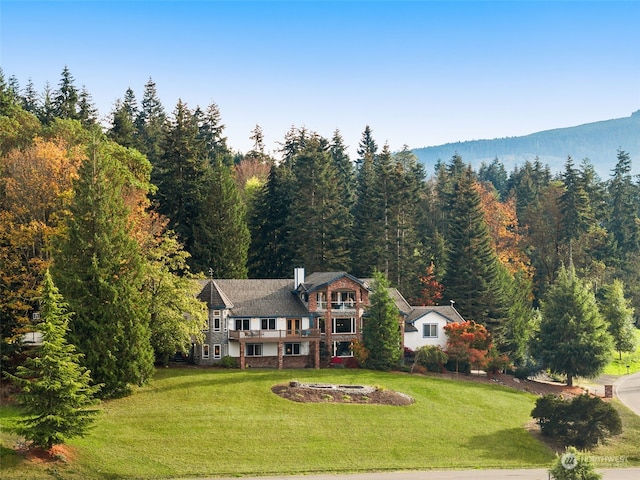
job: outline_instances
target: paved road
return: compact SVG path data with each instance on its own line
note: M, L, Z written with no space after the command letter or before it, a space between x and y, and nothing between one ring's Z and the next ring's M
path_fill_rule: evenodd
M640 415L640 372L634 374L621 377L614 383L614 395L629 408L637 414Z
M519 470L477 470L455 471L419 471L352 474L333 474L302 476L284 476L244 478L241 480L477 480L549 480L548 469L521 469ZM603 475L603 480L633 480L640 479L640 468L614 468L610 469L597 469L599 473ZM237 476L233 479L229 478L215 480L237 480Z

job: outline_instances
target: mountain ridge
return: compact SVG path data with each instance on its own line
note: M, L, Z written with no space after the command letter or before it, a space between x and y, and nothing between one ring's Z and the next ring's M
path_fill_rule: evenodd
M460 155L465 163L470 164L477 170L483 162L488 164L497 157L503 164L509 174L516 166L521 166L527 161L533 161L537 158L544 164L548 164L553 174L562 171L569 155L577 166L587 157L603 180L608 178L617 161L618 150L623 150L631 155L634 174L640 174L640 110L636 110L630 116L587 123L575 126L545 130L521 136L462 141L427 147L418 148L411 150L425 166L428 172L433 172L433 168L439 160L446 162L455 154Z

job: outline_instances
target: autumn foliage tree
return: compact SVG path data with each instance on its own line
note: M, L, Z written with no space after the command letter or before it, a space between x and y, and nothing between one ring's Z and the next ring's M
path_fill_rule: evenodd
M480 369L485 367L487 361L487 357L491 344L490 336L487 330L484 326L473 321L469 321L457 323L450 323L444 327L447 337L446 352L450 360L455 361L457 373L460 369L461 365L466 366L465 370L468 368L473 368Z

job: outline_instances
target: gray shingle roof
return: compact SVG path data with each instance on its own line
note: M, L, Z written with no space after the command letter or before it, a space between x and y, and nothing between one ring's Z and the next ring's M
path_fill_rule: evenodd
M297 317L308 316L308 312L304 305L293 292L293 279L221 279L214 281L233 304L230 314L236 317Z
M317 289L322 288L331 283L343 277L347 277L360 284L367 287L366 282L342 271L343 272L315 272L307 276L304 282L299 289L302 289L307 292L311 292Z
M206 303L209 308L218 309L233 308L233 303L221 289L217 284L215 280L200 280L199 282L202 286L202 290L197 296L198 299Z
M419 318L431 312L435 312L446 318L449 322L464 322L464 319L454 307L450 306L421 306L417 307L413 307L407 319L407 324L412 324Z

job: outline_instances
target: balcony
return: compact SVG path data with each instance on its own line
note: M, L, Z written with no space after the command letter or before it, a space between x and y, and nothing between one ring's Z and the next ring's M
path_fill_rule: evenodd
M354 311L356 308L356 302L351 300L346 301L334 301L330 302L324 301L317 301L317 310L326 310L330 304L331 310L343 311L347 311L349 310Z
M299 329L297 330L229 330L229 339L244 342L253 342L258 343L288 341L302 341L312 339L320 339L320 329Z

